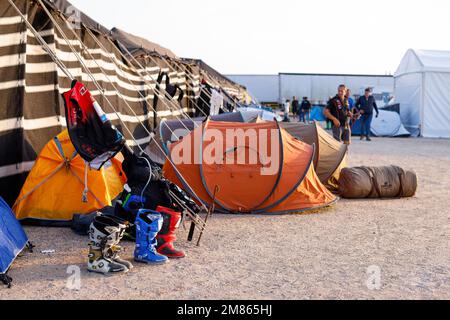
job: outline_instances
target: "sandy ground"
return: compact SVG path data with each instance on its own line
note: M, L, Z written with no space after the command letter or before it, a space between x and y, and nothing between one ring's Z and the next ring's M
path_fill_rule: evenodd
M178 246L188 251L188 258L159 266L136 265L128 274L107 277L86 272L85 265L88 250L87 239L76 235L66 229L25 228L30 238L38 246L33 254L27 254L16 261L10 273L14 280L14 287L9 290L0 288L0 298L23 299L380 299L450 299L450 191L450 140L404 139L380 139L370 142L355 141L351 148L350 165L385 165L394 164L415 170L419 177L419 189L416 198L397 200L372 200L352 201L342 200L332 208L308 215L268 216L237 216L215 215L212 220L199 248L185 241L187 232L180 228ZM81 286L79 290L69 290L72 277L66 271L72 265L81 268ZM132 243L125 243L126 252L121 256L131 260L133 249ZM44 249L56 249L56 254L41 254ZM379 283L376 279L376 270L380 271Z

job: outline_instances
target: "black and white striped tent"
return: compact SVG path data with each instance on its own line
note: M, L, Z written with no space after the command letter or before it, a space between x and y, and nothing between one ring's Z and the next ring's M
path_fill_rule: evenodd
M150 138L140 122L153 129L154 114L151 108L155 92L156 80L160 72L168 73L172 84L177 84L186 92L180 106L170 103L161 95L156 110L157 119L165 118L182 117L184 112L192 112L195 107L194 101L200 96L200 82L203 72L198 65L186 62L174 57L167 56L167 51L159 52L158 46L144 52L140 51L137 57L141 64L131 63L123 58L122 46L113 33L70 5L66 0L43 0L64 32L61 34L37 2L29 0L13 0L16 5L76 79L86 84L104 110L124 134L129 144L133 146L137 143L144 147L149 142ZM49 140L65 128L64 109L60 94L70 89L70 79L61 71L7 0L0 0L0 193L10 204L14 201L36 158L40 151ZM117 115L112 111L79 62L70 45L75 49L103 90L104 94L114 106L122 120L133 133L135 140L123 129ZM244 88L230 82L224 88L232 97L242 98L245 94ZM77 37L72 33L71 28L75 30ZM77 38L81 39L83 46Z

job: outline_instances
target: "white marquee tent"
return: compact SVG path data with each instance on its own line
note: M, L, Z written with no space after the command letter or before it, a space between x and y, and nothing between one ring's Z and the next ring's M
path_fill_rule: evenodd
M401 118L404 125L413 135L434 138L450 138L450 51L413 50L411 49L406 53L395 74L395 92L396 102L400 104Z

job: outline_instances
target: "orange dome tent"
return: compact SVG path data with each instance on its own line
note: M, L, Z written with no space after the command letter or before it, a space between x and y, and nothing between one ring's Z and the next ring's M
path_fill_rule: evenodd
M84 161L76 152L70 140L67 129L53 139L44 147L36 161L13 207L14 212L19 220L30 219L46 222L60 222L72 220L73 214L86 214L110 205L112 200L122 191L126 178L121 169L121 162L117 156L107 163L99 171L88 168Z
M317 174L321 182L331 191L337 191L338 187L338 182L341 172L347 165L347 158L348 146L336 140L315 122L311 124L295 123L284 122L279 125L294 137L310 145L315 144L316 146L316 152L314 162L314 166Z
M181 140L170 145L170 162L166 161L163 170L165 176L205 205L211 204L217 186L218 190L215 199L216 208L219 212L234 213L297 213L310 209L315 209L332 204L338 199L324 187L314 171L314 147L299 141L280 128L277 122L241 123L206 121Z

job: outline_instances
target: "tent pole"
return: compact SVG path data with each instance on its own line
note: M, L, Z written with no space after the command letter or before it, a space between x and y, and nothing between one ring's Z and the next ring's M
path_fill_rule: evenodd
M151 80L151 75L148 73L147 68L144 67L132 54L126 47L117 40L117 41L120 45L130 57L147 75ZM131 66L133 65L127 57L121 52L120 47L119 49L120 53L124 60L125 59ZM162 69L154 59L149 55L147 55L152 61L157 66L162 70ZM187 113L185 116L191 120L196 126L198 126ZM108 40L112 43L111 39L108 38ZM167 93L167 90L166 92L164 88L165 93Z
M96 86L99 86L98 82L95 79L89 69L84 63L81 58L75 50L63 31L61 29L58 24L54 24L60 32L71 49L72 53L74 53L78 60L82 66L86 71L88 75L93 81ZM165 156L174 169L184 181L184 182L189 188L191 193L200 203L205 210L207 210L206 206L203 203L186 180L184 178L170 158L166 155L153 136L149 137L155 141L157 146L160 150ZM133 140L142 153L146 153L144 151L122 119L117 111L109 100L103 92L102 88L98 87L99 92L103 96L105 100L114 112L124 127L131 136ZM12 0L8 0L12 6L16 9L17 12L21 14L22 18L27 21L26 23L30 25L32 31L35 35L39 35L36 30L25 18L19 9L15 5ZM43 8L50 20L54 20L52 16L41 0L37 0ZM55 55L55 58L65 67L61 60ZM48 45L44 40L44 42L48 47Z
M194 77L192 76L191 75L183 65L182 62L177 62L177 64L176 65L183 69L184 74L194 83L195 81ZM204 92L208 98L212 99L212 95L210 95L202 86L200 82L200 92L199 99L201 99L207 106L211 107L211 105L201 97L201 92ZM169 64L169 59L155 52L166 64L173 72L178 72ZM194 101L200 111L206 116L207 116L198 106Z
M215 79L214 76L211 75L209 78L212 83L221 90L223 91L223 92L226 96L234 105L236 108L236 104L234 100L235 99L230 98L230 94L224 89L222 85L219 81L220 80Z
M107 74L103 68L97 61L90 52L88 48L86 46L81 40L76 33L67 22L69 22L63 18L63 22L66 23L66 24L71 31L82 47L82 50L86 52L105 76L119 96L123 101L128 108L132 113L135 118L139 121L139 123L144 129L148 134L149 136L153 134L153 133L148 130L147 128L139 118L139 117L133 109L128 102L120 92L114 83L111 79ZM134 86L136 91L139 93L142 99L147 100L141 93L136 86ZM90 34L92 38L93 35ZM155 110L152 107L153 111ZM130 84L132 84L131 82L130 80ZM174 134L172 131L170 132ZM62 15L59 16L62 17Z
M209 78L212 83L221 90L222 90L225 95L226 93L226 96L229 100L228 94L224 88L212 77L214 76L210 76ZM201 89L211 100L212 96L207 91L202 88ZM189 72L185 66L181 63L180 63L182 68L184 68L186 74L189 74ZM234 101L232 100L235 108L236 106L236 105ZM206 103L201 97L202 101ZM226 111L225 109L224 111L222 107L222 109L225 113Z
M119 92L112 82L106 74L103 68L98 64L96 60L89 51L89 50L84 44L73 29L71 29L75 36L82 45L89 55L95 62L96 64L102 71L113 86L115 90ZM122 97L123 100L128 107L132 112L146 132L150 135L154 134L149 131L138 117L126 100ZM89 35L103 51L107 52L106 49L90 30L91 29L87 28L86 29ZM127 81L133 86L143 100L147 101L151 98L146 98L137 87L135 84L134 85L128 77ZM184 127L184 124L170 107L169 105L165 104L165 100L164 102L165 106L175 115L173 115ZM112 63L120 68L124 72L122 68L119 63L116 63L112 57L108 55L109 58ZM150 105L150 109L157 115L156 110ZM155 95L156 93L150 86L150 88ZM169 129L174 136L174 132L169 128ZM147 85L145 81L144 79L144 84ZM189 130L186 126L185 129ZM65 21L67 25L67 20L65 20ZM136 69L136 73L139 74L137 71Z
M233 104L234 108L235 110L237 105L236 102L231 97L230 95L222 86L217 80L213 78L213 76L208 77L210 78L211 82L221 90L221 94L222 92L228 100ZM182 65L184 64L182 63L179 64L187 71L185 71L188 75L189 73L189 72L186 67L186 66ZM213 97L206 91L204 91L209 97L209 98ZM223 110L223 107L222 110L226 112L226 110ZM203 98L202 100L204 101Z
M165 57L159 54L155 51L155 52L162 61L168 66L169 70L173 70L171 71L174 72L178 73L178 71L172 66L170 64ZM187 97L197 108L206 118L209 115L206 115L204 111L200 108L193 98L189 97L189 95L187 95ZM193 77L191 78L187 72L183 71L184 75L193 83L195 83L195 79ZM204 103L210 107L210 103L209 105L200 95L199 97ZM199 89L201 93L202 92L202 88L200 83ZM151 55L150 53L149 55L148 55L150 59L154 60ZM177 66L182 67L182 63L178 64L177 65ZM191 87L193 92L194 92L193 88ZM189 81L186 82L189 83Z

